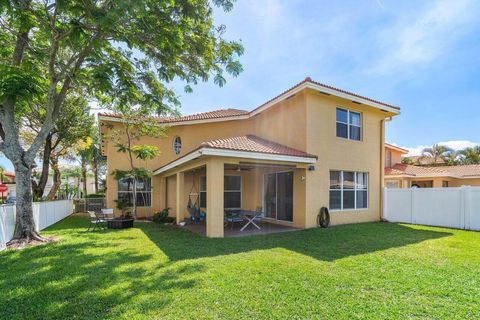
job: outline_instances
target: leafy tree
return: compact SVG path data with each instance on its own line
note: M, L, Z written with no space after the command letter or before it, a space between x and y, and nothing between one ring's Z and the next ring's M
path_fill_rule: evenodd
M443 159L446 165L450 166L459 164L461 162L461 158L460 153L454 150L449 151L451 152L445 153L447 154L443 156Z
M95 133L92 144L90 145L89 152L90 156L89 157L91 170L93 171L94 181L95 193L99 193L100 189L100 182L99 178L101 174L106 172L106 159L101 153L99 130L100 129L96 128Z
M79 144L77 149L77 153L80 159L81 170L82 186L82 192L84 198L87 194L87 164L91 159L92 158L91 147L93 140L89 135L83 142L84 143Z
M404 164L413 165L414 163L414 161L409 157L404 157L401 159L401 163Z
M60 185L61 174L58 168L58 162L60 158L72 159L71 148L77 149L79 145L83 145L85 138L93 134L94 118L90 113L90 108L86 99L81 94L70 94L66 99L54 127L47 136L43 150L39 153L42 160L42 169L37 180L32 180L32 188L34 197L42 199L51 168L54 172L53 185L48 196L50 200L54 198ZM24 126L21 132L21 136L26 143L31 143L36 135L38 134L44 120L44 109L40 106L31 104L28 114L25 115Z
M449 154L453 152L453 150L452 149L442 145L441 145L436 144L431 147L423 149L422 152L422 157L424 158L428 158L432 160L433 164L437 164L438 160L445 160L445 159Z
M63 181L60 187L59 193L60 197L68 199L78 196L80 189L81 172L81 168L76 166L74 167L66 168L62 170L61 176ZM73 180L73 183L70 182Z
M480 146L476 146L474 147L468 147L460 151L461 159L462 164L480 164Z
M158 147L150 145L139 145L134 143L144 136L155 137L164 136L168 128L165 126L160 126L157 119L148 116L148 109L141 107L136 108L120 108L116 110L117 114L121 117L120 128L109 128L109 136L105 137L114 142L118 152L127 154L130 166L129 170L123 170L115 169L112 173L116 180L126 179L132 182L133 198L131 202L134 217L136 217L137 211L137 185L139 181L147 179L151 176L151 172L143 167L139 166L143 161L145 165L147 160L154 159L160 152Z
M0 38L3 42L0 51L0 149L14 165L17 179L17 214L14 238L26 241L33 239L44 241L35 231L32 208L31 176L37 154L54 126L64 105L65 99L71 92L81 88L89 98L96 99L101 105L120 106L133 106L140 105L160 114L167 114L179 104L176 95L165 84L176 79L186 82L185 91L192 91L190 85L213 78L214 82L221 86L225 83L224 72L237 76L242 69L236 57L244 51L240 44L223 40L224 26L215 27L213 23L213 6L218 6L227 11L232 9L233 0L183 0L161 1L155 0L125 1L64 0L60 1L17 0L0 2ZM21 120L32 103L44 106L43 124L30 145L23 145L19 133Z

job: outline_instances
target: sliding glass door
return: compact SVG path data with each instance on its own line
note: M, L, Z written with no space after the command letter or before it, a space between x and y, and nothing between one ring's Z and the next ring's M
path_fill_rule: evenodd
M269 173L264 175L264 205L266 217L286 221L293 221L293 172L283 172L279 173Z

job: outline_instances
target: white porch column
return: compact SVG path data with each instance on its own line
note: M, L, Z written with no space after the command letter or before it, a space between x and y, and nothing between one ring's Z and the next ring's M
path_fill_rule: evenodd
M206 220L206 235L209 237L224 237L224 162L217 158L212 158L207 161L206 169L207 191L206 189L207 197Z
M186 205L187 205L184 201L184 172L178 172L176 175L176 221L177 225L182 221L184 220L184 213L186 209Z

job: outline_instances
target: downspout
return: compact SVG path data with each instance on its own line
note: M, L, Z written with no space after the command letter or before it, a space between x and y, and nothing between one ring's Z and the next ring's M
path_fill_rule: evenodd
M381 140L380 161L380 215L380 220L384 222L384 190L385 182L384 178L385 178L384 174L385 170L385 122L390 121L392 120L392 116L387 118L381 120L381 125L380 136Z

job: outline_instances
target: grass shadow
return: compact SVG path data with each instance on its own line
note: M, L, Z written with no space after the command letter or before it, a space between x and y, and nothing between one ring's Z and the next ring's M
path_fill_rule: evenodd
M312 229L264 235L255 235L244 237L239 237L216 239L211 239L172 227L160 226L152 224L139 227L161 250L165 252L172 261L210 257L246 252L256 250L265 250L279 247L309 256L318 260L331 261L351 256L359 255L386 249L410 245L433 239L437 239L451 235L452 233L418 229L398 224L378 222L337 226L327 229Z

